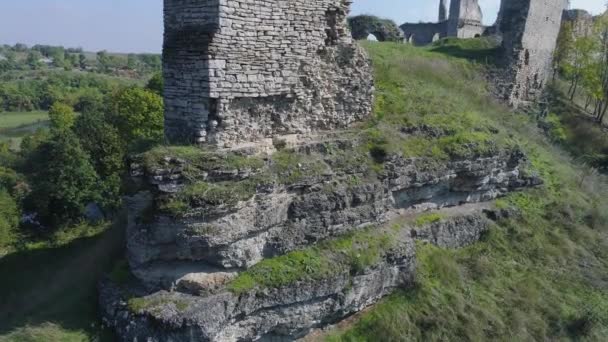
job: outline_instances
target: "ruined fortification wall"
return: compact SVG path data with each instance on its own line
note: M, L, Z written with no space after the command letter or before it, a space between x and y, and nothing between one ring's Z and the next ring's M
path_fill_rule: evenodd
M563 15L562 24L568 22L572 24L573 34L576 37L582 37L591 35L593 33L594 19L593 15L588 12L584 10L578 9L573 9L569 10L565 10Z
M551 74L552 58L561 24L562 14L567 4L567 0L502 0L499 22L499 29L503 38L504 57L507 68L505 73L507 88L505 92L505 97L513 107L517 107L537 99L544 88L547 77Z
M419 23L409 24L407 23L400 26L401 30L403 31L405 36L405 40L409 43L420 46L426 45L439 39L447 36L447 21L437 23Z
M483 17L482 12L477 0L452 0L450 6L450 14L448 24L448 36L460 38L471 38L482 35L485 29L482 23Z
M365 52L353 43L346 20L351 0L238 0L232 1L210 0L165 0L165 41L164 45L165 113L166 135L170 142L194 142L230 146L279 134L299 133L343 127L368 116L371 111L373 85L369 62Z

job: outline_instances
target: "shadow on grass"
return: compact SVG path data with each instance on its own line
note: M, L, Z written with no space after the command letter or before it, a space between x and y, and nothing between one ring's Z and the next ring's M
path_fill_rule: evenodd
M101 277L111 269L113 264L123 256L124 236L124 222L120 222L96 237L79 239L64 247L17 252L6 256L0 259L0 273L2 277L0 284L0 339L4 335L25 327L45 327L49 322L68 332L80 332L98 340L105 341L113 340L111 333L101 329L98 313L97 284Z
M454 57L461 58L489 65L496 65L499 59L501 51L501 48L496 40L488 37L481 37L483 38L463 39L447 38L434 43L430 50L434 52L440 53Z

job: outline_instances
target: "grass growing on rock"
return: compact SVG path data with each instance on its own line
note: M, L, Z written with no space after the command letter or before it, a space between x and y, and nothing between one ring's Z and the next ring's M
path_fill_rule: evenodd
M416 283L413 289L400 291L387 298L350 326L325 338L330 341L498 341L563 340L608 341L608 192L605 179L577 163L543 137L531 116L511 113L492 101L483 89L484 81L475 76L479 65L460 58L468 55L466 41L459 46L438 51L449 56L432 53L426 50L387 44L365 43L377 68L378 91L381 95L376 106L379 114L397 123L403 116L403 122L428 122L429 118L440 114L453 119L462 132L480 132L495 139L497 143L520 148L531 158L531 166L545 181L544 187L510 195L496 204L501 208L513 208L519 214L499 222L478 244L459 250L445 250L429 245L419 245ZM460 124L463 113L472 113L474 120ZM468 90L462 86L467 80L471 83ZM439 154L445 151L443 147L435 147ZM495 127L500 127L500 132L492 133ZM452 57L457 49L461 56ZM461 78L471 71L470 78ZM412 101L400 97L412 97Z
M415 224L417 227L421 227L434 223L441 221L444 217L444 216L439 213L429 213L418 216L415 220Z
M358 273L373 265L377 264L386 253L393 245L395 231L383 230L370 228L335 240L323 242L316 246L293 252L274 258L264 260L241 274L229 284L228 289L235 293L240 294L256 289L273 288L279 288L299 282L317 280L341 274Z

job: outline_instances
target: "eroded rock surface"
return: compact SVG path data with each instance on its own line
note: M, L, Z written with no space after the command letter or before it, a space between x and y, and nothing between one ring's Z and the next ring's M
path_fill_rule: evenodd
M301 133L345 127L370 115L373 95L373 79L369 61L365 52L353 42L346 19L351 1L337 0L246 0L222 1L164 0L165 31L163 56L165 113L165 130L168 140L174 143L207 143L220 146L232 146L265 138L278 134Z
M181 292L159 291L143 298L144 302L135 309L127 304L124 289L110 282L101 285L101 302L106 323L113 325L124 341L144 340L149 341L247 341L263 340L291 341L304 336L312 329L334 323L373 304L396 289L412 286L415 273L415 238L445 247L460 248L476 242L491 226L492 222L479 212L458 215L456 211L451 211L439 221L419 226L411 222L378 229L377 234L393 231L391 246L384 251L376 262L361 270L346 270L329 274L320 279L296 282L279 288L260 288L241 293L236 293L225 290L215 294L193 295Z
M129 200L129 223L127 233L129 261L134 273L151 288L161 287L169 290L174 285L169 276L160 271L170 263L172 270L179 263L200 265L200 273L230 272L251 267L263 259L286 253L317 242L389 220L397 210L413 208L427 210L493 200L515 190L539 184L540 180L524 171L525 156L518 151L502 151L490 157L440 163L424 159L392 157L384 163L384 171L374 177L365 177L355 165L349 170L327 170L322 174L295 184L271 184L260 186L250 198L230 206L202 203L200 208L194 205L179 217L158 212L151 216L146 208L153 206L154 196L161 198L182 185L181 166L170 171L148 170L143 172L157 188L155 196L145 192ZM236 182L243 173L237 169L232 172L215 172L215 174L232 174ZM159 183L155 174L166 173ZM178 271L175 282L183 277ZM313 153L310 158L321 158ZM334 157L326 155L328 162Z

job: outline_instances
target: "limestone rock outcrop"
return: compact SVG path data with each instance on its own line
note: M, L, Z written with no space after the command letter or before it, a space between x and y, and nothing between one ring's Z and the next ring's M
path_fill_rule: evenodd
M398 288L405 288L412 285L415 273L415 240L420 240L443 247L458 248L467 246L477 241L492 225L491 221L479 211L463 214L448 210L444 219L422 225L410 222L400 222L383 229L379 228L373 235L390 234L390 243L373 263L361 269L338 268L318 278L299 281L289 285L276 288L258 288L242 292L236 292L225 289L214 294L199 295L180 292L159 291L141 298L136 306L125 300L125 289L108 281L101 286L101 301L105 321L117 328L123 341L145 340L150 341L251 341L262 340L291 341L304 336L312 329L336 322L371 305Z
M490 226L490 221L481 212L487 205L478 205L514 191L540 184L541 180L526 171L527 160L519 150L496 150L487 155L442 162L424 158L405 158L398 155L384 156L381 167L360 151L357 139L334 140L303 144L288 152L278 152L267 159L231 152L183 151L178 148L155 152L134 160L132 173L143 191L128 200L128 261L134 278L132 284L118 284L107 280L101 287L101 302L106 322L116 328L122 340L177 341L246 341L264 339L291 340L303 336L312 329L336 322L373 304L398 288L410 286L415 273L415 241L419 240L445 248L459 248L476 242ZM270 284L275 263L284 263L297 269ZM439 219L417 221L418 215L429 210L436 210Z

